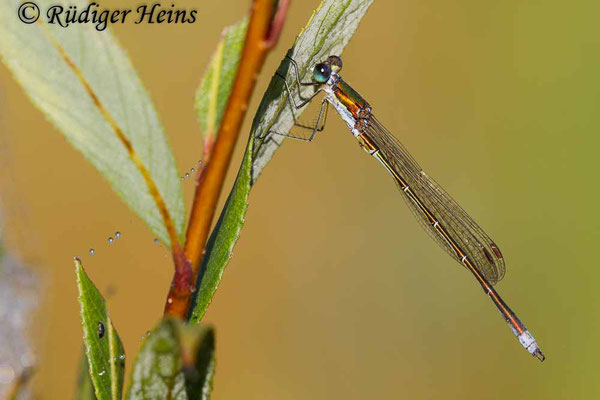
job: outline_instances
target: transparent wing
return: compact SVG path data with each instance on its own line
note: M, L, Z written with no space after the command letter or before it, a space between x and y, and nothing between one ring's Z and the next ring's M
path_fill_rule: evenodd
M447 233L451 240L458 245L482 275L493 285L502 279L505 273L505 266L504 259L499 249L489 236L482 229L437 183L424 172L402 144L374 117L370 115L365 133L378 148L381 154L398 175L405 180L413 194L431 213ZM424 228L440 246L446 250L456 261L461 262L461 258L446 237L441 234L432 224L428 217L407 191L402 193L408 205Z

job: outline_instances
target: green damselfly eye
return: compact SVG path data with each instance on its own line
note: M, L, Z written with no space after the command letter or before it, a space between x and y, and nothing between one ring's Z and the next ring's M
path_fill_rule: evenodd
M323 83L327 82L329 78L331 73L331 69L329 65L325 63L319 63L314 67L313 72L313 78L316 82Z

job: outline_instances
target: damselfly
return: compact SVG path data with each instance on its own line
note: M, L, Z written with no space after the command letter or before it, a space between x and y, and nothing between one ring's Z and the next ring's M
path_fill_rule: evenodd
M443 249L471 272L498 309L523 347L542 362L545 358L533 337L511 309L507 305L492 286L504 277L505 265L503 256L498 247L482 229L434 180L425 173L405 148L373 115L371 106L349 85L339 75L343 61L337 56L330 56L326 61L316 64L313 70L313 82L300 82L297 62L288 57L295 71L298 87L309 86L318 88L310 97L296 104L286 78L279 74L284 81L290 98L296 109L301 108L323 91L324 95L316 124L312 127L299 126L313 130L309 138L303 138L282 134L286 136L311 142L318 131L323 129L329 103L331 104L347 124L351 132L365 151L377 159L392 176L408 205L424 228Z

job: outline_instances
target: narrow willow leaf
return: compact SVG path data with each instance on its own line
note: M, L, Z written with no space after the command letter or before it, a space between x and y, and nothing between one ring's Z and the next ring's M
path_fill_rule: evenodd
M80 359L76 388L75 393L75 400L97 400L94 389L93 383L90 376L89 367L86 354L85 355L85 348Z
M132 400L145 399L159 399L192 400L209 398L214 370L214 333L212 328L203 326L186 326L180 321L172 319L163 319L153 331L147 334L135 362L132 373L131 384L128 391L127 399Z
M217 223L207 243L206 250L196 286L197 287L188 320L198 323L204 315L217 288L243 225L250 189L252 185L281 142L281 136L269 136L255 144L254 137L264 137L271 128L281 133L287 133L295 122L290 109L284 84L279 78L273 77L261 103L254 119L246 151L233 188ZM304 77L314 65L331 54L340 55L373 0L323 0L307 25L297 38L293 48L288 52L299 64L301 76ZM278 70L292 82L291 76L288 72L290 65L288 60L284 58ZM295 112L296 117L301 113Z
M207 309L222 277L225 267L232 255L233 249L238 238L244 221L243 219L248 205L248 197L251 184L252 150L254 141L251 135L244 157L232 190L216 225L206 245L206 252L198 276L196 286L199 289L194 292L189 320L199 323Z
M80 10L90 4L84 0L40 0L36 2L43 14L37 23L28 25L18 20L17 10L22 0L5 0L0 3L0 53L4 62L32 101L68 140L76 148L102 173L121 197L149 226L164 243L170 244L169 230L181 240L184 230L185 214L181 184L172 153L155 109L130 61L108 29L100 32L95 29L94 24L71 24L68 28L46 23L45 12L51 5L75 6Z
M82 319L84 347L89 367L89 372L95 391L96 399L101 400L121 400L125 361L125 353L120 339L112 324L107 312L105 302L101 294L86 274L80 261L76 258L75 263L80 309Z
M238 23L225 29L221 40L210 61L201 83L196 93L195 101L198 120L206 143L210 143L214 140L222 119L237 71L248 24L248 18L246 17Z

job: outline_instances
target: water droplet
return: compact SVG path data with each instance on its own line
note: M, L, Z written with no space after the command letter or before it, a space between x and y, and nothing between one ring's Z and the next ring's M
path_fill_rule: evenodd
M181 177L181 181L184 181L185 179L185 177Z
M118 230L116 233L115 231L115 236L116 238L120 238L121 236L121 234Z
M119 357L119 360L125 360L125 354L121 354Z
M99 339L103 338L103 337L105 333L105 326L103 322L99 321L98 324L98 331L97 331Z
M157 244L158 246L159 242L159 240L160 239L156 238L153 240L154 244Z
M190 176L189 172L188 174L187 172L185 175L185 178L189 178Z
M173 300L170 296L167 300L168 304L172 304Z
M191 172L194 173L195 172L195 168L191 168Z
M95 251L92 247L89 251L90 256L91 255L95 254Z
M101 376L105 374L105 373L104 369L103 371L99 372L99 376Z
M108 243L110 244L114 242L114 241L113 237L109 237L108 239Z
M150 336L151 334L150 330L149 332L148 330L146 333L146 336Z

